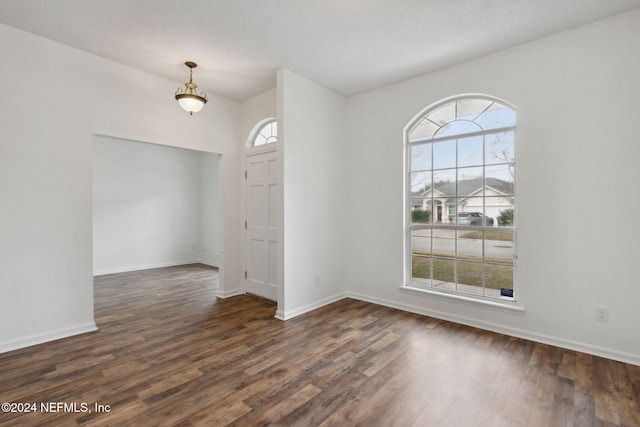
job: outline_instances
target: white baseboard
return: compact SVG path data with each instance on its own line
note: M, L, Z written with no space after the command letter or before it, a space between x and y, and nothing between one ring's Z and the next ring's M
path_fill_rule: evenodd
M217 297L223 299L239 295L241 295L245 294L245 293L243 289L234 289L230 290L225 290L227 291L218 290L216 294Z
M554 336L523 330L489 322L482 321L435 310L428 310L421 307L398 303L393 301L370 297L362 294L347 292L347 297L405 311L436 318L482 329L532 341L580 352L635 365L640 366L640 355L617 351L585 343Z
M79 325L69 328L61 329L14 340L12 341L0 342L0 353L2 353L52 341L98 330L95 322L90 322L85 324Z
M206 265L212 267L219 268L219 263L213 261L205 260L198 260L193 262Z
M275 317L280 320L288 320L295 317L322 307L345 298L347 297L347 293L340 293L315 302L311 304L292 310L286 312L279 310L276 313Z
M100 270L94 271L93 276L99 276L109 274L120 273L144 270L158 268L169 267L192 264L197 263L203 264L219 268L219 266L209 261L197 260L182 260L184 261L167 262L163 263L151 264L137 266L133 266Z

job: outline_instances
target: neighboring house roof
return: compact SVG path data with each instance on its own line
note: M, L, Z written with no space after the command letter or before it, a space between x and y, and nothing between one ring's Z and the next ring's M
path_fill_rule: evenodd
M507 195L513 194L513 183L494 178L486 178L483 183L483 178L474 178L476 179L462 180L457 182L458 190L456 194L456 182L447 182L433 186L434 193L440 193L440 197L454 198L458 194L459 196L466 197L470 196L481 190L484 184L484 188L489 188L499 193ZM420 195L426 195L432 190L429 186Z

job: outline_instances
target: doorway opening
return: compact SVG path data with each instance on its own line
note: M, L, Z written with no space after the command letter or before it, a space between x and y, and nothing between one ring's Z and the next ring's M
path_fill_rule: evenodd
M222 248L221 227L221 199L219 172L219 154L98 135L94 135L93 142L93 270L94 276L106 274L198 263L220 269Z
M278 263L279 239L278 226L279 202L279 157L277 149L277 123L275 119L269 118L257 123L247 143L248 149L245 158L245 292L276 302L278 298Z

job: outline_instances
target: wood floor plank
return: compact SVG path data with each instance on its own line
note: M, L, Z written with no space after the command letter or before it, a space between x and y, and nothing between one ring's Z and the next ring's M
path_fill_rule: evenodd
M640 367L626 364L346 298L285 322L274 319L276 305L247 295L218 300L215 296L218 271L198 264L100 276L95 279L95 315L99 331L0 354L0 402L87 404L92 412L72 411L1 412L0 426L129 426L342 426L533 426L640 426ZM103 405L102 412L95 412L95 404Z

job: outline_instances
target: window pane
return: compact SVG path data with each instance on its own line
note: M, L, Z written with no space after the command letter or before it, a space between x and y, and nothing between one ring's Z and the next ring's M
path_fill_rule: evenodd
M483 263L473 262L458 261L457 266L457 272L458 282L457 291L468 293L483 294Z
M483 164L483 136L476 136L472 137L458 139L458 167L473 166L479 166Z
M456 105L455 100L438 108L432 112L427 115L428 119L436 123L441 126L453 120L456 118L455 109Z
M410 154L411 170L413 171L430 170L432 166L431 159L431 153L432 143L424 144L415 145L411 146L410 150Z
M409 135L409 142L417 141L418 140L431 138L440 128L440 127L426 119L424 119L416 125L411 131Z
M487 289L487 295L494 296L501 296L501 291L506 294L509 291L513 292L513 267L500 265L486 264L486 272L485 285ZM502 291L503 290L508 291L506 292Z
M433 178L435 194L439 197L455 197L456 193L456 169L449 169L445 170L435 171L433 174Z
M462 168L458 169L458 196L466 196L473 195L481 198L483 194L483 167L471 167L469 168ZM478 204L482 205L481 199Z
M411 232L411 247L413 255L431 255L432 235L432 230L427 228L428 229L417 229L413 228Z
M427 286L431 284L431 258L422 256L412 256L412 270L411 281L416 284L427 285Z
M457 208L458 206L455 199L446 204L446 215L443 219L448 224L455 224L455 220L458 210Z
M512 219L513 219L513 196L507 196L505 197L485 197L485 207L484 209L485 215L493 220L492 226L505 226L512 227L513 225ZM500 219L506 220L510 220L510 224L500 224ZM504 211L504 215L500 213Z
M430 199L411 199L412 206L411 213L411 224L432 224L432 217L433 217L431 208L432 200Z
M495 166L487 166L485 169L485 184L493 190L493 193L487 192L487 195L494 195L513 194L514 188L514 165L497 165Z
M437 137L451 136L456 135L460 135L482 131L482 129L475 123L467 121L462 120L460 121L454 121L447 124L442 127L436 134Z
M493 103L493 101L482 99L471 98L473 99L462 99L457 101L457 118L462 119L473 120Z
M412 197L410 201L410 210L412 211L417 210L424 209L426 204L430 202L429 198L416 197Z
M430 172L412 172L410 177L411 181L410 186L412 195L424 195L429 189L431 185L432 173Z
M501 227L515 227L514 218L514 210L513 205L510 206L498 207L498 212L496 216L496 226Z
M464 218L466 217L466 212L464 211L465 207L460 200L456 199L456 214L451 218L450 219L451 224L454 225L460 225L460 223L466 221Z
M440 229L436 230L433 230L433 233L431 237L432 245L433 255L443 257L452 258L455 256L456 232L455 230L445 230Z
M433 285L442 288L455 290L455 262L451 259L433 258Z
M485 233L484 249L485 257L485 261L490 262L502 263L512 265L513 263L514 254L513 233L502 230L492 230Z
M445 208L441 200L437 200L433 199L431 207L430 205L429 207L432 213L432 220L436 223L442 223L443 219L446 215Z
M511 126L515 126L515 111L504 105L496 102L486 111L477 118L473 120L485 130L487 130Z
M485 136L485 164L508 163L513 163L515 158L514 149L514 132L501 132L503 133L489 134Z
M481 204L480 206L470 205L462 206L464 202L460 202L460 209L465 209L458 212L457 217L457 225L467 227L471 226L476 227L491 226L492 219L486 218L483 214L483 208Z
M412 197L410 201L410 210L421 209L422 209L425 203L425 199L424 198L420 198Z
M483 231L481 230L474 231L464 230L459 230L457 233L457 255L459 259L482 261L483 257Z
M433 143L433 169L441 169L455 167L456 165L456 140L450 140L448 141L444 141Z

